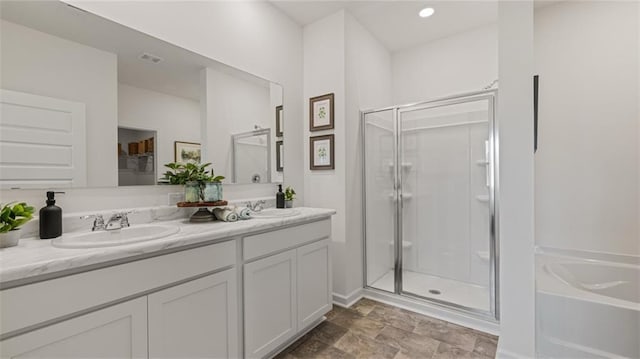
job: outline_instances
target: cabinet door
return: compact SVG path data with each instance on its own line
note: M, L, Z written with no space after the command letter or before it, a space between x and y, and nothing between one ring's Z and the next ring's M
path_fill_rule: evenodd
M330 310L332 306L332 296L331 271L329 239L325 239L314 243L303 246L297 249L298 300L298 329L301 330L320 318Z
M147 358L147 297L142 297L74 318L40 329L17 336L0 342L0 357L7 358Z
M149 324L149 357L154 358L168 357L179 358L234 358L238 356L237 300L236 269L231 269L207 276L151 294L148 298Z
M297 332L296 318L296 250L294 249L253 262L244 265L245 339L245 356L250 358L263 357L293 336Z

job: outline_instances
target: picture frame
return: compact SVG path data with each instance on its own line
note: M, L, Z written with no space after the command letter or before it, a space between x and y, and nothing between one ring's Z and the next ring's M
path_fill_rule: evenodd
M174 141L174 158L176 163L181 163L183 164L190 163L201 164L201 143L186 142L180 141Z
M334 134L329 135L315 136L309 138L310 152L310 170L335 170L334 155L335 152L334 147Z
M309 131L318 131L332 129L334 128L334 92L320 96L310 98L309 103Z
M276 127L275 125L276 131L276 137L282 137L283 135L284 126L283 119L283 106L281 105L276 107Z
M280 141L276 141L276 171L278 172L282 172L283 170L284 150L283 140L278 140Z

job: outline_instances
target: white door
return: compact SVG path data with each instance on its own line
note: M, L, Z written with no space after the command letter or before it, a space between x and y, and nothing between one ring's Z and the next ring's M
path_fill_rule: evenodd
M5 358L147 358L147 297L142 297L74 318L18 336L0 342L0 357Z
M297 249L297 254L298 296L297 300L298 306L298 328L303 329L318 319L332 309L332 300L331 295L332 291L330 266L330 256L329 239L325 239L317 242L306 245Z
M149 322L149 357L154 358L170 357L175 358L234 358L238 356L237 307L236 269L230 269L225 271L204 277L151 294L148 298Z
M263 357L293 336L297 332L296 319L296 250L294 249L246 264L244 268L245 325L245 355L250 358Z
M0 89L0 181L0 188L14 188L82 187L86 185L87 172L86 153L85 105L81 103L7 90Z

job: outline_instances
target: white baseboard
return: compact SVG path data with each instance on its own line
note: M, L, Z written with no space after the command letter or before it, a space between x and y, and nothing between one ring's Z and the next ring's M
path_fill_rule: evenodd
M500 341L499 339L495 358L500 359L515 359L530 358L526 356L506 350L500 346Z
M363 288L358 288L349 294L345 296L334 292L332 295L333 297L333 303L339 306L347 308L354 304L363 297Z

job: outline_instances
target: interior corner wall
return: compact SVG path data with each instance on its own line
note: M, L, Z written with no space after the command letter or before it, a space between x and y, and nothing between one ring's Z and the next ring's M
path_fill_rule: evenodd
M305 127L305 148L308 148L308 136L335 134L335 171L309 171L309 150L305 150L305 184L307 204L311 206L335 208L338 213L334 216L332 233L333 287L334 294L342 300L350 301L363 285L362 184L362 163L360 127L360 110L370 108L387 106L391 104L391 56L381 43L376 39L346 11L342 10L305 27L304 32L304 85L305 113L308 113L308 98L333 92L335 96L335 129L308 133L308 123Z
M638 2L607 1L571 2L567 1L537 9L535 13L535 48L536 72L540 77L538 150L535 156L536 244L543 246L634 255L640 255L640 191L640 156L639 151L640 99L640 6Z
M302 28L269 2L255 1L162 2L134 1L125 2L64 0L64 2L186 49L280 84L284 86L284 128L286 149L285 156L285 182L298 191L298 204L304 204L304 179L303 122L305 118L302 111ZM259 186L262 195L269 196L275 192L272 186ZM188 19L188 21L176 21L176 19Z
M467 31L404 50L397 51L392 54L392 78L393 100L394 104L406 104L420 102L441 97L480 90L498 78L498 31L496 23Z
M346 231L345 174L346 169L345 160L346 128L345 121L345 11L341 11L303 27L304 75L304 113L309 114L309 98L330 93L334 93L334 129L315 132L309 132L308 116L304 116L305 122L303 135L305 152L305 204L314 207L334 208L337 212L332 219L332 242L333 292L338 295L347 296L346 263L350 259L346 252ZM334 133L335 170L310 170L309 149L309 137Z
M199 102L191 99L179 97L120 83L118 87L118 126L135 129L150 131L156 131L155 155L157 168L155 173L161 178L166 169L163 165L175 161L174 150L174 141L193 142L200 142L200 107ZM127 143L122 142L123 149L127 149Z
M0 51L0 88L83 103L86 107L87 153L87 185L94 187L117 186L118 180L118 172L116 151L117 141L118 100L117 93L117 58L115 54L103 51L0 19L2 51ZM105 157L105 149L109 149L113 156Z

